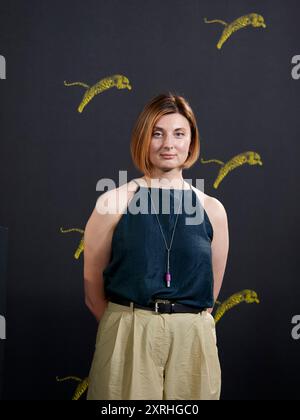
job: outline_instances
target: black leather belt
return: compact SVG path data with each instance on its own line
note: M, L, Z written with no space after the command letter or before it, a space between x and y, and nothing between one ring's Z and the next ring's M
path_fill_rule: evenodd
M133 303L133 307L135 308L149 310L161 313L200 313L208 308L196 308L178 303L165 299L156 299L148 306L143 306L129 300L115 296L112 297L108 297L108 300L114 303L122 305L130 306L131 302Z

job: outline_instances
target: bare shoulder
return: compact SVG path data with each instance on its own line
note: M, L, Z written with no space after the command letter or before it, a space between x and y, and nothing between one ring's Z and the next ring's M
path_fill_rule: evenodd
M196 187L195 189L202 204L212 224L214 229L218 226L217 225L223 224L227 224L227 215L226 210L222 202L216 198L205 193Z
M204 203L205 201L205 208L210 215L215 219L221 219L221 220L227 217L226 209L225 208L222 202L218 199L212 196L205 194Z
M86 224L84 231L84 238L85 258L88 259L89 257L101 259L103 255L108 255L110 248L114 230L130 198L133 194L134 189L132 183L130 182L119 187L111 189L101 194L98 198L95 206Z
M98 199L96 204L96 208L99 214L108 214L106 213L115 214L121 213L127 205L130 198L133 194L137 187L137 185L132 181L124 184L120 186L109 190L101 194Z
M135 182L131 181L130 182L123 184L120 186L109 190L102 193L97 199L95 207L91 216L88 222L88 224L93 226L93 230L96 227L101 231L105 230L108 231L114 228L118 222L127 206L130 200L133 196L138 186Z

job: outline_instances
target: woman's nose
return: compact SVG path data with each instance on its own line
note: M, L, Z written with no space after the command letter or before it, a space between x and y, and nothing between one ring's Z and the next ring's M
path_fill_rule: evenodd
M174 146L173 141L173 140L172 136L165 136L163 143L163 145L168 147L172 147Z

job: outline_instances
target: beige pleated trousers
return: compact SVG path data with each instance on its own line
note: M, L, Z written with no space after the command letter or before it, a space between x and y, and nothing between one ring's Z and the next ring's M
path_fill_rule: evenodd
M94 354L89 375L89 386L87 396L87 400L219 400L221 389L221 372L218 354L214 317L207 310L200 313L175 313L169 314L135 308L114 303L109 301L106 309L99 323Z

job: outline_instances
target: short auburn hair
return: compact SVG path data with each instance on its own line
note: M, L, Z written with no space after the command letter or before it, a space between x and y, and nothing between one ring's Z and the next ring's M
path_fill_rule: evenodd
M167 114L178 113L186 117L189 122L191 133L191 139L189 156L181 167L183 169L189 168L199 159L200 151L200 138L195 116L189 104L185 98L173 93L170 92L157 95L147 103L135 122L131 136L130 151L133 162L136 168L146 175L150 177L153 166L149 158L149 153L153 130L156 123L162 116Z

